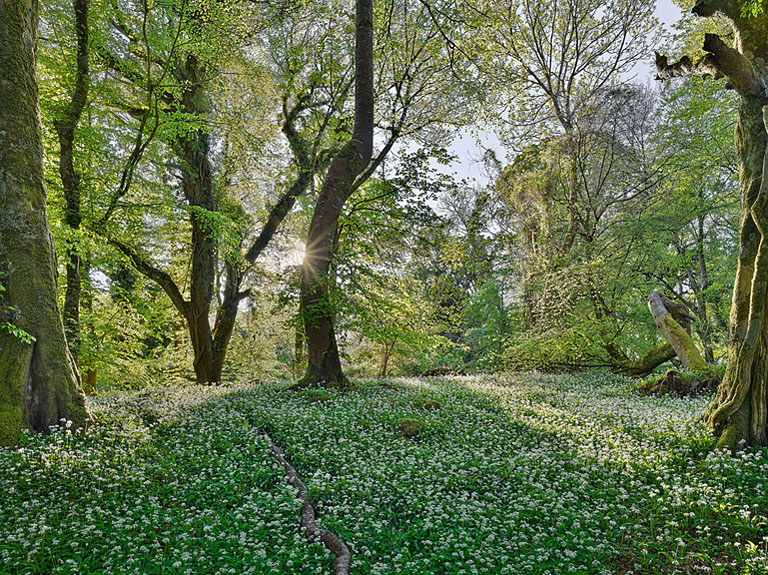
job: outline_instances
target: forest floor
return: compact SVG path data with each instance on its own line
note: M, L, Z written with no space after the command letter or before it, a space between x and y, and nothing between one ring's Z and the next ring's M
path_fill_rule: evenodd
M318 524L341 536L352 552L352 574L602 574L705 573L756 574L768 572L768 451L760 450L730 456L712 451L713 442L693 420L710 398L645 397L631 392L630 381L603 374L525 375L363 381L353 393L288 392L278 383L208 387L162 388L101 396L92 402L97 421L87 433L74 432L65 425L46 436L25 436L21 448L0 450L0 574L330 574L333 556L319 543L307 543L299 526L300 501L261 431L266 431L301 475L318 514ZM419 420L423 425L417 436L405 437L401 419Z

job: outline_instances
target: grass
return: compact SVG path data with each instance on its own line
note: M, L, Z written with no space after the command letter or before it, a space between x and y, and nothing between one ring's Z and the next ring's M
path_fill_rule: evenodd
M318 392L284 392L280 383L209 388L156 389L100 398L93 405L99 421L86 433L74 433L64 425L47 436L26 436L20 449L0 450L0 573L293 574L330 573L331 556L320 544L307 544L298 527L299 505L258 429L265 428L302 475L319 514L319 523L343 537L352 551L353 574L646 574L701 573L755 575L768 572L768 454L762 449L732 457L712 451L713 441L691 420L705 408L708 398L644 397L631 393L628 380L600 374L549 376L531 374L510 377L482 376L361 382L355 393L328 392L333 400L317 401ZM418 436L407 439L397 426L402 419L417 419L424 423ZM439 401L440 409L422 409L425 400Z

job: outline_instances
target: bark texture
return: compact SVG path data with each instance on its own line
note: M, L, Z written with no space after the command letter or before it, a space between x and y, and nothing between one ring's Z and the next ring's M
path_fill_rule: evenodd
M339 217L344 204L352 192L355 179L368 165L373 155L374 103L373 48L373 19L372 0L357 0L356 9L355 76L355 116L352 137L336 155L330 165L316 204L309 230L302 272L301 293L301 308L308 348L306 373L296 386L346 387L350 385L342 369L334 330L329 278Z
M12 445L17 440L20 430L27 428L43 431L65 418L72 421L76 427L84 426L89 419L85 398L80 388L78 372L68 348L57 301L55 253L47 219L37 82L35 74L35 52L37 37L38 5L35 0L3 0L0 4L0 152L0 265L6 290L3 305L13 307L13 323L36 339L29 344L6 331L0 331L0 445Z
M685 57L673 65L663 56L657 56L658 77L662 79L692 75L727 78L729 87L739 94L739 105L735 141L738 158L741 196L740 246L738 266L734 286L730 321L727 368L714 400L702 417L719 437L718 447L734 450L744 445L768 445L768 344L766 330L766 300L768 289L768 192L764 175L768 167L766 148L768 141L768 72L764 63L768 60L768 16L765 12L755 17L743 18L740 13L742 3L723 0L701 0L694 6L693 12L703 17L721 17L732 25L735 41L733 47L727 46L717 35L707 34L704 43L707 55L696 63Z
M655 368L677 356L671 345L667 342L660 346L651 350L643 356L635 360L630 360L624 357L618 358L620 361L611 368L614 373L620 373L630 377L639 378L645 377L651 374Z
M89 84L89 34L88 17L90 0L74 0L75 30L77 43L75 80L69 101L62 111L61 116L53 122L60 146L59 161L59 169L65 201L65 224L74 231L75 238L82 222L81 207L81 176L75 167L75 132L82 116L87 101ZM74 358L78 361L81 338L80 331L81 269L81 257L78 243L76 241L66 249L66 288L64 304L62 312L65 331L70 350Z
M210 320L211 305L214 295L216 249L217 238L212 214L217 210L210 159L210 137L207 131L198 128L184 135L177 140L174 147L181 163L182 189L189 208L192 251L191 256L190 295L183 314L187 323L194 354L193 365L197 383L219 382L221 367L216 365ZM207 72L195 55L189 55L183 69L178 71L188 87L182 97L183 111L195 117L204 117L210 110L210 103L206 93Z
M675 304L658 292L652 292L648 299L648 305L654 321L662 334L680 359L685 370L696 371L706 369L708 365L690 336L690 324L693 318L685 307L679 304Z

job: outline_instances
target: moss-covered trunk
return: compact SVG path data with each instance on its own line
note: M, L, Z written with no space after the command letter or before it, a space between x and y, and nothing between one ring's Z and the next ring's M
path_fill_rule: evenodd
M722 0L698 0L692 11L702 17L718 17L731 24L734 35L733 47L728 46L718 35L706 34L704 42L705 57L695 63L686 57L669 66L666 57L657 54L657 70L661 79L681 76L726 77L730 88L739 94L738 120L735 136L739 167L741 216L739 260L734 286L730 321L727 368L715 398L702 418L719 434L718 447L733 449L743 445L768 445L768 324L766 300L768 296L768 180L765 176L768 171L768 73L764 62L768 61L768 13L741 16L742 3Z
M651 350L641 357L635 360L620 358L612 367L613 373L620 373L632 377L638 378L645 377L651 374L655 368L677 356L671 345L667 342L660 346Z
M766 340L768 284L768 181L763 175L768 168L767 132L768 126L768 98L763 96L758 98L743 98L740 105L736 141L740 164L742 217L741 222L739 260L733 294L728 352L728 366L715 398L704 415L705 420L720 436L718 446L733 449L741 445L768 445L768 344Z
M694 371L705 370L708 366L692 339L690 335L690 318L685 311L676 318L677 309L683 307L678 304L674 304L657 292L652 292L648 299L648 306L655 323L664 337L674 350L682 363L684 369Z
M80 389L78 373L68 349L57 301L55 253L47 219L38 95L35 71L35 49L37 37L38 3L34 0L3 0L0 5L0 152L0 264L6 289L3 305L12 308L7 318L35 339L30 344L5 330L0 330L0 445L10 445L15 442L21 429L27 428L42 431L64 419L71 420L76 427L84 426L89 418L84 395Z

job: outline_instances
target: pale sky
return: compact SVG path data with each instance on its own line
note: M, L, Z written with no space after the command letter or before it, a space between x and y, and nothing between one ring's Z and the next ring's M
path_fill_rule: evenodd
M453 163L446 171L455 173L458 178L474 179L478 184L484 184L488 182L488 177L484 172L482 160L485 149L491 148L495 150L498 158L504 162L506 153L493 132L482 131L480 136L484 141L477 143L467 130L463 130L461 134L448 149L458 156L458 161ZM673 4L671 0L657 0L655 14L666 30L670 30L670 26L682 17L681 9ZM651 51L646 62L635 67L633 74L636 82L643 83L653 81L654 71L653 52Z

